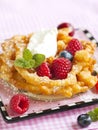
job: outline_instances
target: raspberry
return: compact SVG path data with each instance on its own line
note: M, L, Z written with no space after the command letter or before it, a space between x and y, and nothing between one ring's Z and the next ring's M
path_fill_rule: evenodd
M13 96L10 101L10 108L15 112L19 114L22 114L28 110L29 106L29 101L26 95L22 94L17 94Z
M42 76L46 76L50 78L51 78L51 75L49 66L47 62L42 63L39 67L37 67L36 71L37 69L37 73L38 75L44 77Z
M71 29L70 34L69 32L69 36L73 36L75 32L75 30L73 26L69 23L66 22L64 23L59 24L57 28L59 29L66 28L70 27Z
M69 43L67 47L66 48L67 52L68 51L73 55L76 53L74 52L81 50L83 48L81 43L76 39L72 39Z
M69 33L69 36L73 36L75 32L74 29Z
M98 92L98 81L95 86L95 87Z
M51 66L51 71L53 75L56 79L65 79L66 78L68 73L71 69L71 67L72 65L70 60L65 58L58 58L54 60Z
M62 23L60 24L59 24L57 28L60 29L69 27L71 25L68 23Z

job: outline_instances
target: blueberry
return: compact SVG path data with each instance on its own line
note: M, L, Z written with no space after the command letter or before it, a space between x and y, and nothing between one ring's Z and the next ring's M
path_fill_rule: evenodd
M73 55L69 52L65 50L61 52L60 51L59 57L63 57L69 59L71 62L73 59Z
M82 127L86 127L90 125L92 121L89 115L87 114L80 114L82 115L78 116L77 120L79 125Z
M93 76L97 76L97 72L95 70L91 73Z

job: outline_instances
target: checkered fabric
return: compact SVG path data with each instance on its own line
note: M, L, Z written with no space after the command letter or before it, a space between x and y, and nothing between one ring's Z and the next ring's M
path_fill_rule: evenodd
M39 29L46 28L55 27L60 23L66 21L71 23L76 27L82 27L86 28L92 32L97 40L98 40L98 5L98 1L96 0L90 1L92 0L75 0L77 1L69 0L68 1L62 0L42 0L44 1L38 0L0 0L0 41L1 41L10 37L17 34L28 34L34 31L41 30ZM79 108L75 109L57 113L55 114L44 116L32 119L14 123L7 124L3 119L1 115L0 116L0 130L51 130L98 130L98 122L96 122L92 123L89 127L85 128L80 128L77 123L77 118L79 115L87 112L98 106L97 103L96 105L88 106L89 107Z
M56 114L49 115L36 118L32 119L19 122L10 124L5 123L5 122L2 118L0 114L0 130L19 130L19 129L23 130L27 129L25 130L98 130L98 125L97 127L98 122L92 123L89 127L85 128L80 128L77 123L77 117L81 114L88 112L88 111L93 109L94 107L98 107L98 105L92 105L92 106L81 108L71 110L63 112L60 112Z

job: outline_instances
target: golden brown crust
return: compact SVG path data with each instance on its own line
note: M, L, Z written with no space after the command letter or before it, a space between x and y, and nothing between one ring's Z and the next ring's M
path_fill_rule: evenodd
M3 43L2 44L3 53L1 54L0 55L0 62L1 60L0 66L1 64L0 71L0 78L2 78L8 81L16 87L32 93L34 94L41 95L49 95L65 97L72 97L72 96L81 92L84 92L93 87L97 81L97 77L91 75L95 62L96 62L93 56L95 49L95 45L90 42L86 41L81 41L83 46L83 50L79 51L77 51L74 57L72 70L69 73L66 79L60 80L52 80L45 76L46 77L39 77L36 73L35 71L29 70L17 67L13 64L15 59L22 57L23 53L23 51L26 47L29 41L31 35L27 36L16 36L8 40ZM65 49L68 43L72 38L67 35L64 34L64 30L60 30L58 34L58 40L57 42L58 46L57 57L59 52ZM56 57L49 57L51 58L47 58L46 61L51 64L52 62Z

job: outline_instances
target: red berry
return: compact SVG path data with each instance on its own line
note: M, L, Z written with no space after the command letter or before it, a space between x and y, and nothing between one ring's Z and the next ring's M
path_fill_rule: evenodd
M59 24L57 28L60 29L69 27L71 24L67 23L62 23L60 24Z
M53 75L56 79L65 79L66 78L68 73L71 69L72 65L70 60L65 58L58 58L54 60L51 66L51 71Z
M67 47L66 48L67 52L68 51L73 55L76 53L74 52L81 50L83 48L81 43L76 39L72 39L69 43Z
M26 95L22 94L17 94L13 96L10 101L10 108L15 112L19 114L22 114L28 110L29 106L29 100Z
M39 67L37 67L36 71L37 69L37 73L38 75L44 77L42 76L46 76L50 78L51 78L51 75L49 66L47 62L42 63Z
M74 30L70 32L69 35L69 36L73 36L75 32Z
M66 28L70 27L71 29L71 30L69 34L69 36L73 36L75 32L74 27L69 23L61 23L60 26L59 24L57 28L59 29Z
M95 87L98 92L98 81L95 86Z

